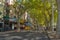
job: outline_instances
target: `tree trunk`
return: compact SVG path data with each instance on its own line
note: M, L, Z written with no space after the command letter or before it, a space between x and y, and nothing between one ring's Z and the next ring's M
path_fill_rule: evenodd
M57 27L57 34L60 35L60 0L55 0L57 1L58 11L58 16Z

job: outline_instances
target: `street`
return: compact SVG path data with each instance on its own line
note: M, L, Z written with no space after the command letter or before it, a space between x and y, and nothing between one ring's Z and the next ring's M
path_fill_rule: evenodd
M37 32L32 32L26 31L28 32L14 32L2 34L0 34L0 40L49 40L47 36L45 34Z
M60 40L60 0L55 1L57 0L0 0L0 40Z

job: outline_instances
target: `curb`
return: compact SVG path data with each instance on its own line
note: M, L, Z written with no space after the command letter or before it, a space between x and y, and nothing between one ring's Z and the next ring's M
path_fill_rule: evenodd
M0 34L4 34L14 32L16 31L7 31L5 32L0 32Z

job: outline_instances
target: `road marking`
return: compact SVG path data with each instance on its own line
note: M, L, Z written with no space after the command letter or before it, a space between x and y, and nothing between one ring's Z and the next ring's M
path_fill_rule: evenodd
M22 39L22 37L20 36L10 36L12 37L7 37L4 39L8 40L12 40L13 38Z
M31 38L31 40L34 40L34 38Z
M30 33L28 34L24 36L30 36L34 33Z
M25 40L29 40L27 39L22 39Z
M0 35L1 36L9 36L11 34L2 34L4 35Z
M48 38L46 35L45 38Z
M43 38L41 37L36 37L37 40Z

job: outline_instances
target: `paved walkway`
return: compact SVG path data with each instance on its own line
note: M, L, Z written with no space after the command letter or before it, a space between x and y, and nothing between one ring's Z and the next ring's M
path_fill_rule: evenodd
M60 38L57 36L56 31L54 32L48 32L48 34L51 40L60 40Z
M48 40L48 37L42 33L38 33L34 32L36 33L32 32L10 32L12 33L0 34L0 40Z
M57 34L53 33L51 35L51 32L47 32L50 34L48 34L51 40L60 40L60 38L57 38L59 37L55 35ZM0 36L4 34L7 34L8 36L8 33L13 33L17 31L7 31L5 32L0 32ZM42 33L40 31L36 31L28 30L30 31L23 30L21 31L20 32L28 32L39 33L37 32ZM19 32L18 32L18 33L19 33Z

